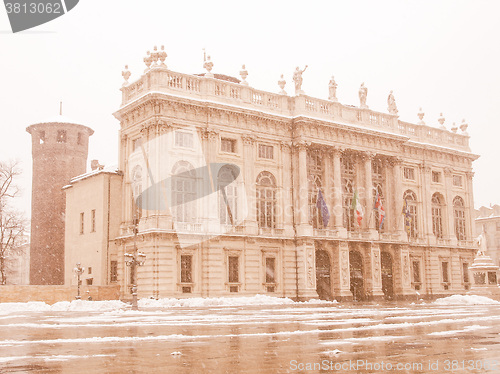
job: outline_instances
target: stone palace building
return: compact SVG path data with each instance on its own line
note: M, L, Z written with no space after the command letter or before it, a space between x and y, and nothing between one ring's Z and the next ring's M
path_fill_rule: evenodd
M120 152L118 169L98 168L74 179L66 189L66 283L76 282L71 271L77 261L94 273L83 275L96 284L120 284L122 297L130 299L131 269L125 262L136 246L146 259L137 271L138 297L208 297L265 294L303 300L313 298L351 300L447 295L466 292L470 284L468 269L474 258L472 163L478 156L470 152L466 123L448 130L440 117L440 128L425 125L422 110L417 124L400 121L392 91L388 98L389 114L372 110L366 105L367 88L360 85L360 107L341 104L336 97L336 82L330 80L328 101L308 96L301 90L303 70L297 68L293 77L295 95L287 95L283 76L279 81L279 94L258 90L246 83L247 72L243 65L240 79L212 73L213 61L205 58L206 73L194 75L170 71L165 64L166 52L156 49L145 57L146 72L129 84L130 71L123 71L122 105L114 115L120 122Z

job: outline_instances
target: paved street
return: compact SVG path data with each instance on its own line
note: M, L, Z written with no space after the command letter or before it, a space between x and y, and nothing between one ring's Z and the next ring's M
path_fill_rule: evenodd
M314 372L365 373L397 372L406 373L452 372L456 373L482 372L500 373L500 305L438 305L434 303L375 304L289 303L278 305L263 305L175 307L143 307L137 312L104 304L99 308L72 305L61 311L51 310L36 311L37 306L5 310L0 313L0 372L5 373L272 373Z

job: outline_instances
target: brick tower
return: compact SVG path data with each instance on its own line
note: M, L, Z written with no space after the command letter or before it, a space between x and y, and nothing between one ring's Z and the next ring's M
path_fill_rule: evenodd
M64 231L65 197L62 187L68 184L71 178L86 172L86 167L89 137L95 132L88 127L67 119L61 115L49 120L31 125L25 130L32 135L32 152L33 164L32 187L31 235L30 258L30 285L64 285L64 245L65 235Z

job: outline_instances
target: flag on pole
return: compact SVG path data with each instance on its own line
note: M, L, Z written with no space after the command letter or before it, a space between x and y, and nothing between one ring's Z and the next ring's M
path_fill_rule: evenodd
M363 218L363 214L364 214L362 206L359 200L359 197L358 192L356 189L353 197L352 204L351 208L355 211L357 220L358 226L361 226L361 223Z
M328 225L329 220L330 216L328 208L322 194L321 189L318 189L317 201L316 206L323 222L324 227L327 227Z
M374 208L378 213L379 223L378 221L379 226L379 230L383 229L382 228L383 223L385 219L385 210L382 204L381 197L377 191Z
M404 199L404 201L402 213L404 216L404 220L405 230L407 233L408 237L410 237L411 232L411 228L412 216L406 199Z

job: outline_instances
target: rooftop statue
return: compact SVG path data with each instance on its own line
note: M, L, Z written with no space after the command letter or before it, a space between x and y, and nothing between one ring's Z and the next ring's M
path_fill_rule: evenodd
M295 84L295 94L297 95L302 94L304 93L301 88L303 80L302 75L303 71L304 73L308 66L307 64L303 70L298 69L300 68L299 67L296 67L296 71L295 69L293 76L293 80Z
M329 84L329 96L328 98L329 100L337 102L338 101L336 95L337 84L336 83L334 79L334 76L332 76L330 81Z
M360 107L363 108L368 108L367 104L366 106L367 93L367 89L364 85L364 81L360 86L359 91Z
M390 114L398 115L397 114L398 112L395 100L393 93L393 91L391 90L387 100L388 102L388 110Z

